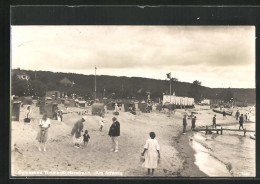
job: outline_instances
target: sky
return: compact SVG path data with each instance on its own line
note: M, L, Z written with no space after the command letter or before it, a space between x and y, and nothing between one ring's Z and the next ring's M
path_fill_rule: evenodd
M182 82L188 82L192 83L195 79L201 81L203 86L214 88L255 88L255 26L103 26L11 26L11 69L18 68L29 70L37 70L57 72L76 73L90 75L95 74L95 65L97 68L96 75L106 75L151 78L165 80L166 74L171 72L171 76L176 78Z

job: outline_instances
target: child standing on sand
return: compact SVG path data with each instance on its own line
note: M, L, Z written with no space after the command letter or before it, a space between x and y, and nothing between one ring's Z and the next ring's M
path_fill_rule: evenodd
M90 138L89 133L88 135L88 130L85 130L85 133L83 135L84 146L86 143L87 145Z
M101 115L100 123L100 127L99 129L101 132L104 126L105 120L104 119L104 115Z
M147 168L148 170L148 175L150 175L150 171L152 168L152 172L151 175L153 175L155 167L156 169L160 158L160 148L158 143L156 139L155 138L156 136L154 132L150 132L150 139L147 140L145 146L144 145L144 150L142 154L141 155L145 157L145 161L142 166Z

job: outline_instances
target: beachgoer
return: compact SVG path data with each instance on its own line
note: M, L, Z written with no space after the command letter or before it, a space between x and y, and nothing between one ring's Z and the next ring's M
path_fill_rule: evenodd
M156 136L154 132L150 132L150 139L147 140L145 146L144 145L144 150L142 154L141 155L145 157L145 160L142 166L148 169L148 175L150 175L150 171L152 168L152 172L151 175L153 175L155 167L156 169L160 158L160 148L158 142L155 138Z
M84 116L82 118L75 123L73 128L71 132L72 137L73 139L74 147L76 148L80 148L80 144L81 144L83 140L83 136L82 138L81 133L83 129L83 122L85 122L87 118L88 117Z
M251 111L249 111L248 116L248 121L250 121L251 117Z
M216 128L216 115L214 115L213 120L213 127Z
M187 134L186 133L187 119L187 118L186 114L185 116L184 114L183 121L183 134Z
M84 146L86 143L87 145L90 138L89 133L88 135L88 130L85 130L85 132L83 136Z
M196 117L195 115L192 119L192 124L191 129L194 130L196 126Z
M239 119L239 131L241 126L243 130L244 129L243 126L243 122L244 120L243 115L242 113Z
M63 112L64 111L60 110L58 112L58 121L59 119L62 123L63 117Z
M104 126L105 120L104 119L104 115L101 115L100 123L100 127L99 129L101 132Z
M246 123L248 120L248 112L247 114L246 112L245 117Z
M115 103L115 112L118 112L118 105L119 104Z
M226 117L226 112L227 111L223 110L223 119L227 118Z
M43 150L46 151L46 142L48 138L48 130L50 127L51 123L49 119L48 117L47 119L47 115L45 112L42 117L42 119L40 119L39 126L39 131L36 138L39 142L39 148L38 146L39 151L42 151L41 146L42 144L43 146Z
M111 151L118 152L118 139L120 135L120 123L118 122L116 117L113 117L112 120L113 122L109 130L108 136L109 135L111 137L112 143L112 147Z
M236 119L237 120L238 120L240 113L238 109L235 115Z
M27 119L30 118L30 105L28 105L26 109L26 117Z

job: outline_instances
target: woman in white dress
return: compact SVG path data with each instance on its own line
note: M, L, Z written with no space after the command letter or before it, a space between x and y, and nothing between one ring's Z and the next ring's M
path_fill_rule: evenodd
M145 158L145 161L142 166L146 168L148 168L148 175L150 175L150 171L152 168L152 172L151 175L153 175L155 167L156 168L157 168L158 162L160 158L160 148L158 143L156 139L155 138L156 136L154 132L150 132L150 136L151 138L147 140L145 146L144 145L144 150L142 154Z

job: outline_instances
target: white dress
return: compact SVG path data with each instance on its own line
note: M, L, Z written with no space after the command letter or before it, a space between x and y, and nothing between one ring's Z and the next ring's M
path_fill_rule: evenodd
M159 145L156 139L148 139L146 142L145 146L143 147L147 149L144 156L145 157L145 161L142 165L143 167L150 168L157 168L158 162L158 154L157 150L161 150L160 149Z

